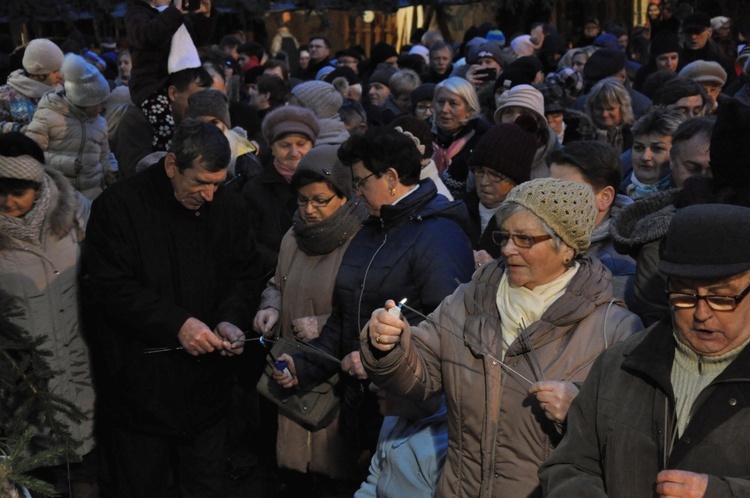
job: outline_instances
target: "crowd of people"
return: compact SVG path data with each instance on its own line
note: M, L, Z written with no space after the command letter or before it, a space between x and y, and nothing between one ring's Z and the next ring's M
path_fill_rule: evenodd
M123 40L102 39L96 50L78 33L59 45L40 37L17 49L0 91L0 288L15 298L23 311L14 319L51 352L51 391L82 411L82 421L65 420L80 445L36 473L71 497L226 497L225 480L253 470L240 456L270 463L280 482L277 496L415 497L420 496L743 496L750 492L750 466L741 436L748 430L750 307L750 79L750 23L693 10L689 3L649 0L646 24L633 27L587 18L579 39L566 40L551 24L533 23L527 33L503 33L492 21L468 29L461 43L453 43L436 30L421 30L408 46L334 47L323 33L301 45L285 22L268 46L222 30L212 0L187 5L169 0L133 0L128 7Z

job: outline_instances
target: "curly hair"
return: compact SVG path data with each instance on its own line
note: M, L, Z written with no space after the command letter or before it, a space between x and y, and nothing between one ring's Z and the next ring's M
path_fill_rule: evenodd
M400 184L411 187L419 182L422 157L413 140L405 135L391 128L381 127L375 127L367 130L363 135L355 134L342 144L338 152L338 158L348 167L360 162L379 179L390 168L394 168L398 174Z

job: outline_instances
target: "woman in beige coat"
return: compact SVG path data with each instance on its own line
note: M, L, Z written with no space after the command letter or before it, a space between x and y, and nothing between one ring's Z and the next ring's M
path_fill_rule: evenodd
M413 328L384 309L376 310L362 335L362 361L373 383L406 397L425 399L444 391L446 398L449 429L449 450L436 496L485 497L517 497L542 496L536 471L564 434L567 410L596 357L607 347L642 328L640 320L612 296L611 274L600 262L585 255L596 214L594 195L588 186L548 178L532 180L514 188L496 215L500 229L492 235L502 249L502 258L480 266L469 283L460 287L423 322ZM390 300L385 307L394 308Z
M14 320L34 337L46 336L41 348L51 353L47 360L55 375L49 383L50 391L75 405L84 415L84 421L77 423L64 419L73 438L81 442L75 453L67 455L67 462L79 462L94 449L93 428L94 393L91 378L88 349L82 336L79 317L77 273L80 254L79 245L83 236L89 211L89 202L76 192L59 173L42 169L43 153L33 141L18 132L0 135L0 289L16 298L23 314ZM77 481L77 467L74 463L68 470L64 459L59 469L61 473L69 473L75 496L89 496L83 489L90 490L95 483Z
M318 336L332 310L333 287L342 257L367 215L367 210L358 198L351 194L351 169L340 163L337 157L338 146L322 145L312 149L300 162L290 184L295 189L299 208L294 217L294 225L283 238L275 275L269 282L263 294L260 309L255 317L254 328L258 333L271 334L278 326L281 338L309 341ZM303 473L319 473L334 479L357 479L357 455L347 447L338 430L338 417L325 427L312 431L279 413L277 445L277 462L280 467Z

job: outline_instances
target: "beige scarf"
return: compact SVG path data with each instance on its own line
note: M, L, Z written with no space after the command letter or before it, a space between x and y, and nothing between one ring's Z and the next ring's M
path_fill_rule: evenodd
M507 278L507 273L503 273L497 292L496 303L501 319L501 328L503 342L502 346L503 358L508 348L522 331L530 325L540 319L543 314L557 299L563 295L568 285L577 272L580 265L576 262L573 266L551 282L537 286L532 290L525 287L515 287L510 285Z

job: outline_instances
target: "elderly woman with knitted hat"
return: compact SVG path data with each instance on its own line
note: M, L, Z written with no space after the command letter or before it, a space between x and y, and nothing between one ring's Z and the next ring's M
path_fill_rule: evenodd
M0 275L0 292L13 297L21 312L7 318L41 342L39 347L52 353L47 358L52 374L49 383L48 390L77 408L84 414L83 420L75 422L63 417L61 421L73 438L82 443L61 458L53 469L56 477L70 476L75 496L95 496L82 493L84 486L80 461L82 456L87 463L96 461L86 457L94 448L93 423L94 396L87 345L83 339L79 314L77 269L80 256L80 248L89 214L90 203L72 188L68 181L58 172L44 169L44 154L34 141L18 132L0 134ZM42 420L28 419L29 426L35 426ZM70 468L66 470L66 462L71 462ZM89 486L95 485L95 475Z
M29 42L25 49L22 62L23 68L13 71L8 77L7 84L0 86L0 132L25 131L26 127L31 121L40 99L47 92L58 89L62 79L60 71L64 55L61 49L52 41L45 39L36 39Z
M472 151L481 138L490 128L490 124L481 118L481 108L474 86L465 79L457 77L450 77L436 84L433 101L433 113L432 120L434 140L434 151L433 156L438 172L454 198L461 199L466 195L469 184L469 158Z
M294 214L297 210L296 195L290 185L292 177L301 159L311 150L320 131L319 122L310 110L294 106L283 106L269 113L263 121L262 128L263 136L269 146L270 152L261 159L263 167L262 173L247 181L241 192L248 203L250 216L250 225L261 253L264 272L271 276L277 263L279 249L283 236L292 225Z
M596 357L605 349L641 328L641 321L612 296L611 273L599 262L585 255L597 213L593 192L588 186L564 180L547 178L528 181L512 189L496 216L500 228L493 235L501 249L503 258L484 265L419 325L411 325L394 313L393 300L373 313L361 336L361 357L366 370L375 384L396 394L415 399L426 399L444 392L446 399L449 429L449 449L436 496L513 497L542 496L536 471L563 437L568 408Z
M62 173L76 190L92 200L117 179L118 165L114 155L110 153L107 122L101 115L110 93L109 85L99 70L78 55L67 54L60 69L65 79L64 89L44 94L26 132L45 152L48 167Z
M337 157L338 146L322 145L311 150L300 162L292 178L291 187L295 191L298 208L294 215L294 223L282 240L276 272L263 293L259 310L255 316L254 325L256 332L268 335L277 334L283 338L310 341L318 336L332 310L334 285L342 258L367 215L364 203L352 193L351 169L343 165ZM327 427L311 430L283 414L279 414L278 427L277 463L281 468L296 471L289 479L302 483L307 481L307 493L312 482L298 474L319 473L334 479L354 480L359 477L356 464L357 455L348 448L338 429L338 416Z
M544 96L540 91L531 85L522 84L513 87L497 98L497 106L494 116L495 123L514 123L520 115L529 115L535 119L537 128L537 147L531 169L531 178L541 178L549 176L549 169L546 158L557 145L557 135L549 126L545 112Z

